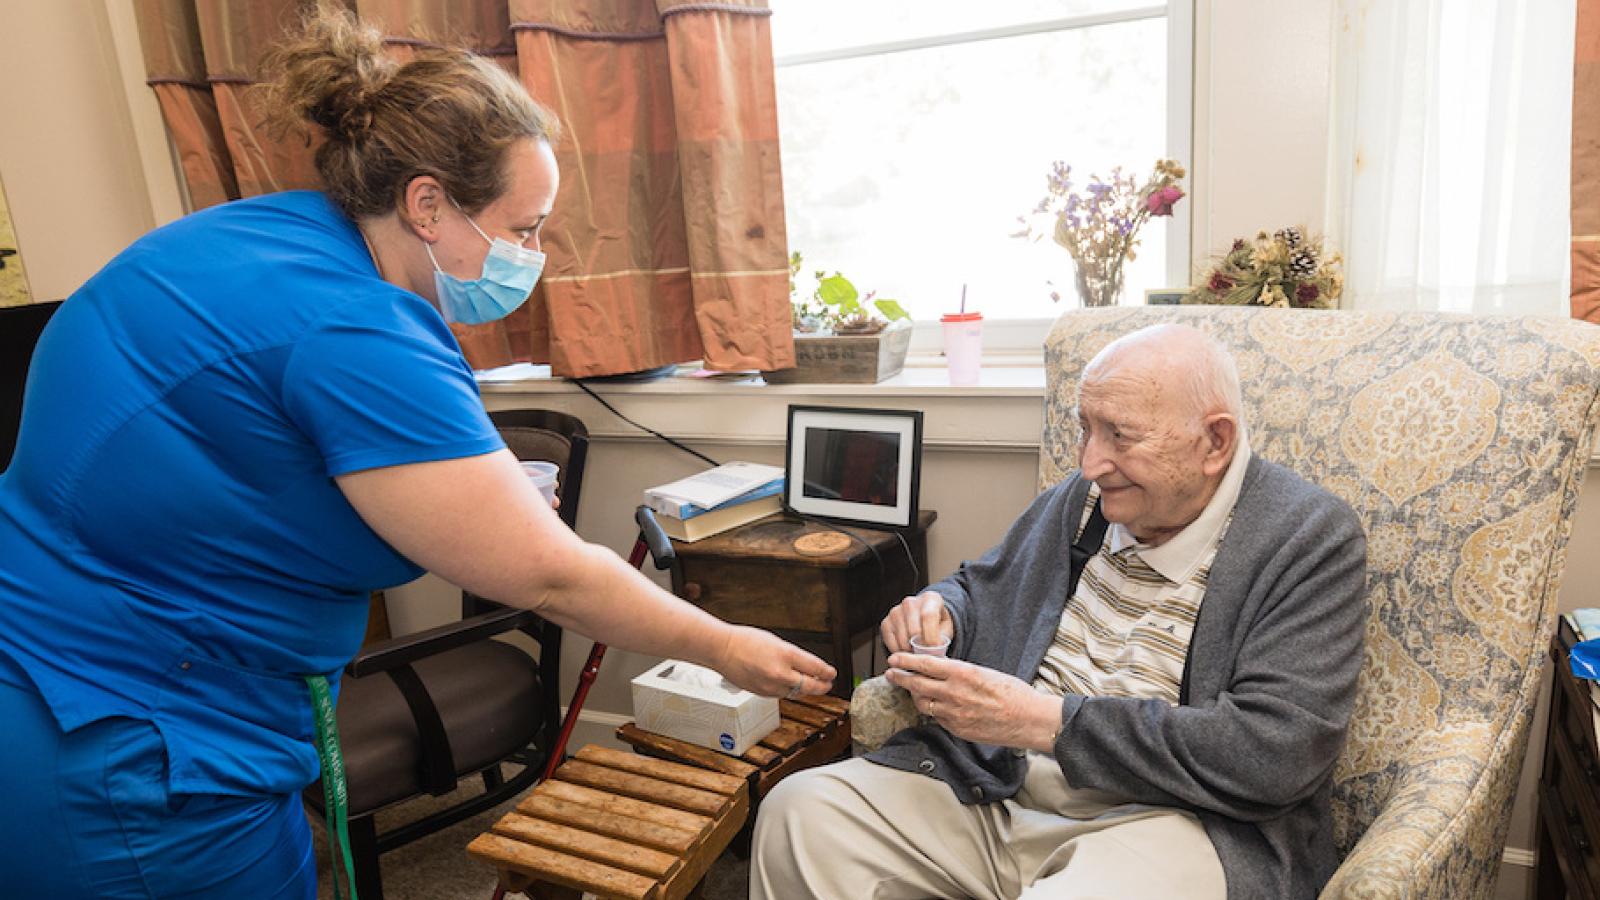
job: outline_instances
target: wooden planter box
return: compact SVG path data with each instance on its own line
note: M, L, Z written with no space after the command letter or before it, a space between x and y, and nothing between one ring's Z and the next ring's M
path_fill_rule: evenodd
M775 384L808 383L876 383L899 373L903 368L913 329L908 321L900 320L876 335L858 336L835 336L794 335L797 367L763 373L767 382Z

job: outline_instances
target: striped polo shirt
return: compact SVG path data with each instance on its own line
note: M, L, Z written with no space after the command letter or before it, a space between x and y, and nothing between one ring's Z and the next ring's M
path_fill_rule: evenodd
M1098 553L1088 561L1033 682L1035 689L1058 695L1111 696L1160 699L1176 705L1190 639L1205 592L1210 566L1230 522L1250 456L1247 439L1241 434L1234 456L1218 488L1198 518L1166 542L1154 548L1140 543L1123 525L1111 523ZM1091 487L1080 531L1099 496L1098 486Z

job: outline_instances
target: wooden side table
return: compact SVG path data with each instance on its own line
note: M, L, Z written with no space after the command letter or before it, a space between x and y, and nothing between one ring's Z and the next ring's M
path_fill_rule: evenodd
M1565 897L1600 900L1600 802L1600 747L1595 728L1596 709L1588 682L1576 678L1569 669L1568 655L1577 637L1562 617L1550 650L1554 662L1549 720L1543 767L1538 785L1537 858L1535 873L1536 897L1540 900L1560 900Z
M932 581L927 566L926 531L938 517L934 511L921 511L915 528L899 532L843 526L838 529L777 514L693 543L673 542L677 558L672 570L673 592L726 621L765 628L795 640L826 639L831 652L823 654L838 672L832 693L847 699L854 683L852 648L876 635L879 623L893 605Z

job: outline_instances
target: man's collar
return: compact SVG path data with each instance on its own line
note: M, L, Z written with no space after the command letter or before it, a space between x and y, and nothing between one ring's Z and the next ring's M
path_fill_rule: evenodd
M1204 561L1227 523L1239 496L1251 453L1246 435L1241 433L1232 459L1216 491L1199 517L1167 541L1155 547L1142 546L1124 526L1114 523L1109 526L1106 538L1109 549L1116 553L1132 546L1145 563L1168 580L1177 584L1184 584Z

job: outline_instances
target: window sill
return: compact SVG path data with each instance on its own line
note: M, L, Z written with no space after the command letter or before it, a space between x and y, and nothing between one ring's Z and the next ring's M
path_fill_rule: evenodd
M696 375L691 367L680 367L678 375L650 382L585 382L588 387L631 419L681 440L731 444L784 444L786 437L788 404L924 410L924 444L936 447L1038 452L1043 421L1044 369L1037 354L986 359L977 385L951 386L942 359L935 355L912 355L902 373L877 384L803 384L769 385L754 375ZM657 440L612 415L569 380L549 377L549 367L523 364L479 372L479 388L489 409L535 406L570 412L585 420L593 438L604 440Z
M995 395L1042 396L1046 384L1041 356L1035 354L998 354L985 357L977 385L957 386L949 385L944 360L940 354L910 354L902 372L877 384L799 384L769 385L757 375L737 373L708 373L690 366L680 366L676 375L647 382L586 382L600 393L735 393L757 391L779 394L858 396L863 395L905 396ZM485 394L506 392L531 393L582 391L567 379L552 377L548 366L523 363L476 372L480 389Z

